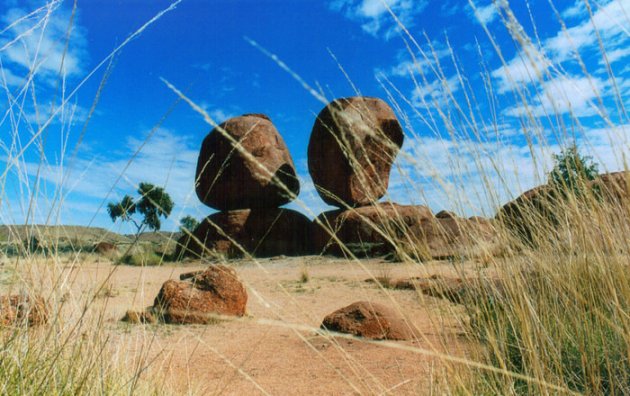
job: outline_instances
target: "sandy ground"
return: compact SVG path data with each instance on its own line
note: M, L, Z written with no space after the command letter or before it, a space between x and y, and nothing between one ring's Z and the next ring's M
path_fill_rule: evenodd
M164 281L178 278L180 273L201 269L208 265L198 262L150 267L115 266L103 259L71 264L48 266L49 270L36 271L37 284L52 286L52 279L58 280L57 290L64 290L66 321L81 313L81 304L104 285L90 309L104 314L104 326L119 356L145 356L151 363L149 370L160 373L166 387L175 393L218 394L429 394L445 381L445 368L439 359L413 349L464 356L472 347L464 337L461 321L465 316L461 308L444 300L420 295L414 291L382 289L364 280L374 276L395 279L411 276L457 276L456 272L446 261L419 265L388 263L378 260L350 261L317 257L230 261L246 285L249 296L246 318L209 325L180 326L172 325L130 325L119 321L128 309L140 310L150 305ZM399 309L417 330L418 339L410 341L384 343L326 337L315 332L325 315L360 299L379 302ZM478 271L473 262L464 266L469 273ZM309 278L306 283L300 280L305 270Z

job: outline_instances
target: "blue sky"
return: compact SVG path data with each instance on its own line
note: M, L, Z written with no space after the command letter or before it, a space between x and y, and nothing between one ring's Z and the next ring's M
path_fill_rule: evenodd
M630 81L630 0L590 0L590 12L584 0L550 2L542 0L503 2L456 0L297 0L184 0L176 4L159 0L79 0L74 14L71 1L0 1L0 88L3 92L0 117L1 223L87 224L112 228L103 204L133 192L138 182L146 180L166 187L177 205L164 229L175 229L177 220L188 213L200 219L213 211L199 203L192 189L197 152L211 125L163 83L166 79L207 112L216 123L243 113L268 113L286 141L303 182L300 201L289 205L312 216L328 208L316 195L306 167L306 149L314 119L326 100L358 94L382 97L394 107L405 127L406 140L391 178L388 198L401 203L428 204L434 210L449 209L464 214L492 215L496 205L544 180L551 154L573 138L607 170L622 170L628 149Z

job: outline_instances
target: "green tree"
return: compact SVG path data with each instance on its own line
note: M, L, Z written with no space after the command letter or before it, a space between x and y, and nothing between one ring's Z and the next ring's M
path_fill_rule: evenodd
M180 232L184 233L185 234L191 233L198 227L199 223L195 218L189 215L186 216L180 219Z
M549 174L549 184L555 188L565 196L569 193L573 193L577 196L582 196L589 182L595 179L598 175L598 165L593 162L592 156L584 156L580 154L576 145L572 145L559 153L553 155L554 163L554 167Z
M172 200L168 193L162 188L144 182L139 184L138 193L141 197L136 201L128 195L125 195L120 202L110 202L107 209L110 217L114 223L119 218L125 222L129 222L135 225L138 235L146 228L157 231L161 228L161 224L160 217L166 218L170 215L174 205ZM139 222L132 216L137 213L142 216L142 220Z

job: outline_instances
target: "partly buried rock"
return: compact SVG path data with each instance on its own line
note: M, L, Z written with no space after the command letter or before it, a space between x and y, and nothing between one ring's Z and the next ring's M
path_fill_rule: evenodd
M130 323L135 324L145 323L146 324L153 324L157 323L157 319L155 315L152 310L138 311L128 310L125 315L121 320L121 321Z
M310 174L319 194L326 203L339 207L352 206L362 206L375 202L383 196L387 189L391 167L404 139L403 130L392 109L383 101L377 98L365 97L352 97L334 100L319 113L313 128L308 147L308 165Z
M312 223L307 217L298 212L287 209L276 208L274 209L246 209L215 213L204 220L194 232L187 245L179 247L183 255L194 256L205 256L217 253L230 257L240 257L244 255L243 248L247 253L257 257L269 257L281 255L296 256L312 253L311 233Z
M344 250L330 234L331 229L344 246L354 254L372 257L384 255L398 251L402 251L409 255L420 259L429 257L438 258L456 255L472 255L477 245L483 242L489 242L495 237L495 230L490 220L478 218L471 220L449 216L435 218L428 207L422 206L405 206L392 203L382 203L377 205L367 206L349 210L336 210L323 213L317 218L324 226L314 225L314 240L316 251L336 255L344 255Z
M413 338L414 334L409 325L404 318L390 308L378 303L363 301L359 301L338 310L325 317L321 326L324 329L331 331L350 334L371 339L381 340L385 339L390 340L405 340Z
M49 306L41 296L30 297L27 295L5 295L0 297L0 326L9 326L26 322L31 326L44 324L48 321L49 311Z
M466 279L447 277L443 277L439 275L433 275L429 277L414 277L398 280L392 283L390 287L395 289L410 290L415 290L432 297L446 299L454 303L463 304L466 302L483 301L492 298L496 299L503 298L506 294L506 283L499 278L474 278Z
M437 275L435 275L428 277L416 277L401 279L391 284L394 289L411 290L417 290L426 295L438 298L444 298L456 303L461 303L465 286L461 278L448 278Z
M300 187L293 162L285 143L268 116L256 114L247 114L228 120L210 132L204 140L198 160L196 174L196 192L202 203L219 210L229 210L247 208L261 208L278 207L291 201L299 192ZM236 149L233 141L238 142L242 150Z
M110 254L117 251L116 245L112 243L102 241L104 242L99 242L94 245L94 252L101 254Z
M182 281L169 280L164 283L158 295L155 299L152 310L166 323L179 324L206 324L215 320L214 315L244 316L248 297L245 287L238 278L234 269L221 265L213 265L204 271L196 273Z

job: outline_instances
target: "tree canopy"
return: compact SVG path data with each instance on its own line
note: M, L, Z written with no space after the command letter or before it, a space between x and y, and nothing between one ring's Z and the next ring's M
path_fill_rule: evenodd
M583 194L588 182L594 180L598 174L598 166L593 160L592 156L584 156L580 154L576 145L572 145L559 153L553 155L554 163L554 167L549 174L549 184L565 195L572 193L578 196Z
M114 223L119 217L122 221L133 223L136 227L139 234L145 227L157 232L161 227L161 222L160 217L167 218L171 214L174 204L168 193L162 188L146 182L140 183L137 191L140 196L136 201L130 195L125 195L120 202L110 202L107 209L110 217ZM137 213L142 216L142 220L139 222L132 216Z

